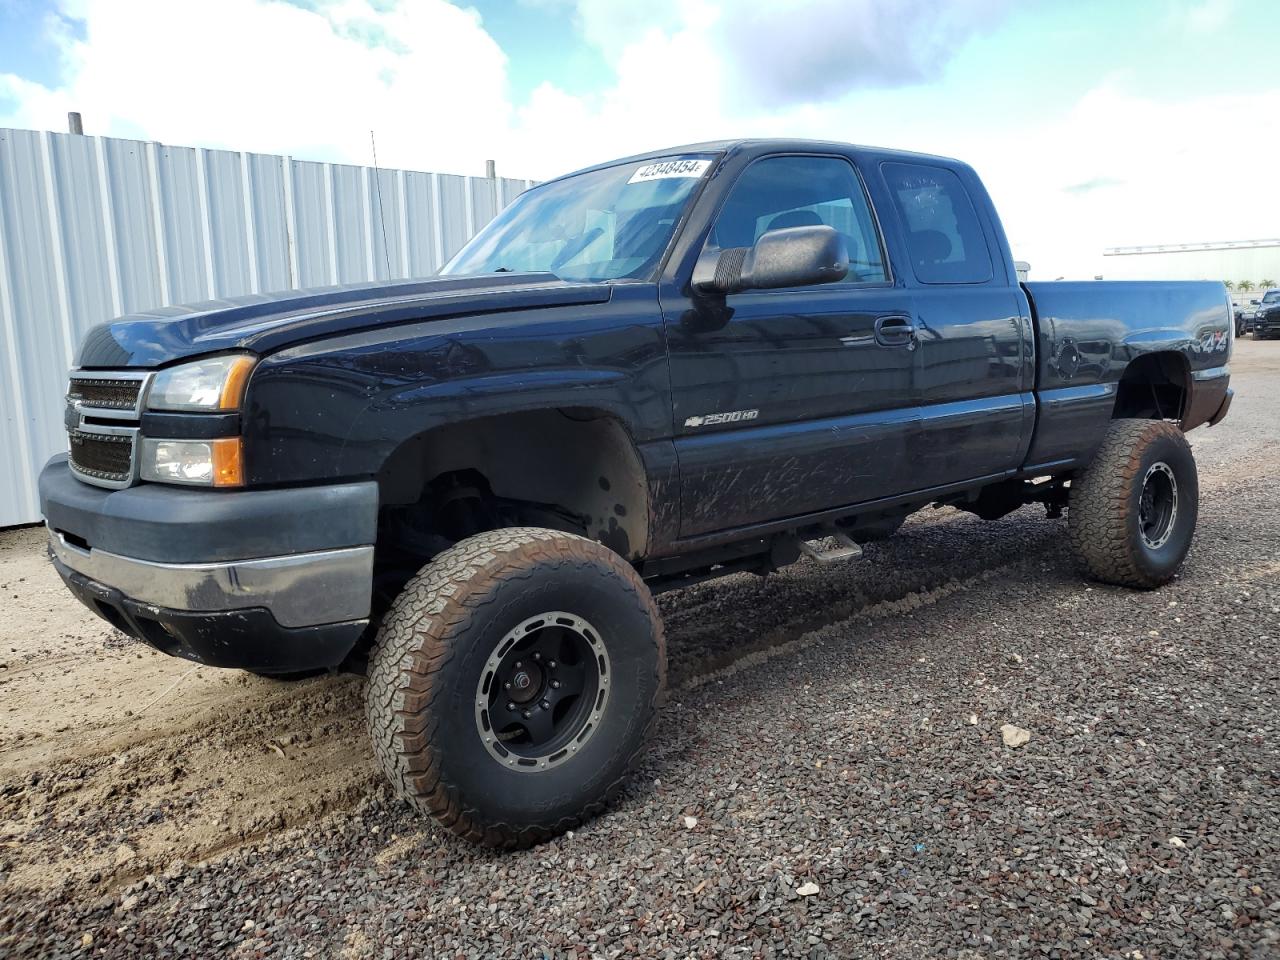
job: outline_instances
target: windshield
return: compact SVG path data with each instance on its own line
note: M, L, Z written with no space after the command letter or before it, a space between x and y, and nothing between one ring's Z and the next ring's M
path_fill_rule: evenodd
M596 281L629 279L650 280L697 185L714 163L710 157L689 155L615 166L579 174L533 188L518 198L466 244L440 272L445 275L471 275L508 271L545 271L567 280Z
M1262 299L1262 302L1267 303L1280 302L1280 290L1273 290L1267 292Z

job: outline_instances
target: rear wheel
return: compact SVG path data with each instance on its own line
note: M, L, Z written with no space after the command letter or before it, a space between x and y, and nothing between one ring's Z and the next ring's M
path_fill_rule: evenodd
M383 621L370 663L365 712L375 752L384 771L403 798L463 838L495 847L527 846L569 829L603 809L620 788L643 747L665 679L665 648L659 616L646 586L630 565L600 543L542 528L510 528L472 536L439 555L405 586Z
M1198 480L1195 462L1184 435L1177 426L1163 421L1114 420L1091 465L1071 484L1068 525L1071 545L1081 567L1091 577L1109 583L1140 588L1153 588L1171 580L1187 555L1198 517Z

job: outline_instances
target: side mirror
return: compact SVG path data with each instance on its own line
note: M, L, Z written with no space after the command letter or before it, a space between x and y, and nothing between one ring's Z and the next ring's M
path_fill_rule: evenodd
M1258 299L1252 299L1248 302L1253 305L1258 305L1261 301Z
M749 248L729 248L718 252L710 251L700 259L694 271L693 286L698 293L723 295L753 289L771 289L827 283L841 280L848 274L849 264L847 248L843 237L830 226L817 225L785 228L767 231Z

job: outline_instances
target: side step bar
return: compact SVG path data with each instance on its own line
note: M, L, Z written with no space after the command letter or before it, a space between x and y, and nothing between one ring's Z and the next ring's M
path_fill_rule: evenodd
M799 548L804 554L821 563L832 563L861 557L863 553L862 547L851 539L848 535L837 530L823 539L834 539L840 546L827 550L823 550L813 545L812 541L800 541Z

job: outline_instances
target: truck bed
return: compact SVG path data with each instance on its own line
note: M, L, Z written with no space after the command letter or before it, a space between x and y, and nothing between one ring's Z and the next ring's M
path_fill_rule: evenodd
M1030 469L1089 459L1115 408L1120 382L1128 363L1146 354L1163 354L1183 365L1192 401L1182 415L1185 430L1208 420L1219 407L1227 390L1226 366L1230 357L1233 336L1232 307L1220 281L1172 282L1126 281L1052 281L1021 284L1031 306L1036 342L1037 426L1027 460Z

